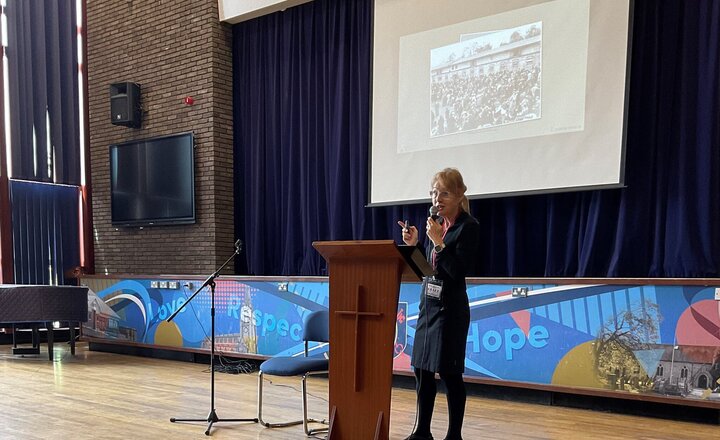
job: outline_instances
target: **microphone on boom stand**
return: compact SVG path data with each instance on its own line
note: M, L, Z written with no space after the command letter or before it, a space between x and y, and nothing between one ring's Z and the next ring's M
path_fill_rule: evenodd
M211 304L210 314L211 320L211 354L210 361L211 383L210 406L210 411L208 415L205 419L186 419L170 418L170 422L204 422L209 423L204 434L209 436L212 427L214 423L223 422L249 422L258 423L258 418L232 419L220 419L217 415L215 407L215 369L214 365L215 357L215 279L233 258L241 252L242 248L242 241L239 239L234 243L235 251L213 274L209 276L195 292L190 296L186 302L167 318L166 322L171 322L184 307L193 300L194 297L207 286L210 286Z

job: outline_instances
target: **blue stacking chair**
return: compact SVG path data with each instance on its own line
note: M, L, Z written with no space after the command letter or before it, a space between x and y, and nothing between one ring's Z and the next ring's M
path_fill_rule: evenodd
M259 366L258 389L258 421L264 426L270 428L284 427L302 424L307 436L329 431L327 427L315 429L309 429L308 422L328 424L325 420L308 419L307 414L307 388L306 379L310 375L324 374L328 372L329 360L324 356L308 357L308 345L309 341L320 342L329 342L329 311L323 310L309 313L305 318L303 324L303 339L305 347L304 356L278 356L268 359ZM270 423L263 420L262 415L263 391L263 381L264 375L283 376L301 376L302 404L302 419L288 422Z

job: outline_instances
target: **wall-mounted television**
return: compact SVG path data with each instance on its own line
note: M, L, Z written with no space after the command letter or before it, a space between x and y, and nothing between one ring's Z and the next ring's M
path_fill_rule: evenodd
M194 184L194 138L191 132L119 143L110 146L111 210L111 223L116 226L147 226L156 225L187 224L195 222Z

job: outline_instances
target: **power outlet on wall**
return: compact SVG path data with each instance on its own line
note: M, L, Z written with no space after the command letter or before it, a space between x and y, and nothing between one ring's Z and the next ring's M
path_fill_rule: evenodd
M527 297L528 293L528 287L523 286L521 287L512 287L511 294L512 297Z
M720 288L715 288L714 295L714 299L718 301L720 301Z

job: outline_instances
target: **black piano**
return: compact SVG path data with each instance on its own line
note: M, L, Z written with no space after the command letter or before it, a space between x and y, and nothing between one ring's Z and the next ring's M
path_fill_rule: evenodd
M67 322L70 330L70 337L71 353L75 355L75 326L88 320L88 310L87 287L35 285L0 285L0 328L7 327L28 326L33 329L33 348L20 348L14 343L13 354L39 354L39 344L36 331L41 324L47 328L47 338L49 359L53 361L53 322Z

